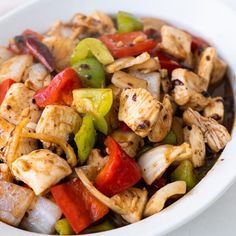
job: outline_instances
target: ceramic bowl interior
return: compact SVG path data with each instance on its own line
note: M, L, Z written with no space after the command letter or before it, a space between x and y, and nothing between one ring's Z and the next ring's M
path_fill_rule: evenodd
M229 74L234 92L234 98L236 89L234 75L236 71L236 55L235 51L236 33L236 28L232 26L236 19L236 14L219 0L212 1L198 0L199 1L183 0L174 1L168 0L121 0L117 1L95 0L72 0L68 1L64 0L34 0L29 4L23 6L19 9L6 15L0 19L0 45L7 44L9 38L20 33L26 28L30 28L40 32L46 31L51 24L56 20L60 19L65 21L70 19L75 12L88 13L98 10L111 14L115 14L119 10L124 10L142 16L150 16L164 19L182 28L201 36L206 39L217 48L219 54L229 65ZM232 140L227 145L220 158L225 161L217 161L215 165L195 188L182 198L159 213L134 224L107 232L98 233L97 236L140 235L162 235L175 229L193 218L205 209L224 193L234 180L236 176L236 160L235 156L236 150L236 141L235 126L233 127ZM40 234L28 232L0 223L0 235L23 236L31 236ZM231 109L235 109L233 103Z

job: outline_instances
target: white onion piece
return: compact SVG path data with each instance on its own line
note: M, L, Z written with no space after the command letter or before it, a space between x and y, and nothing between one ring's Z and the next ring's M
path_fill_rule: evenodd
M35 232L39 233L50 234L54 232L54 227L56 223L61 217L62 213L60 209L55 203L48 199L44 197L37 197L36 201L32 204L31 205L21 223L21 227L29 231Z
M190 146L186 143L184 143L179 146L167 145L162 145L152 149L149 151L145 153L139 158L138 163L140 167L142 172L142 176L147 184L151 185L154 181L162 176L162 175L166 170L173 161L186 159L191 157L192 153Z

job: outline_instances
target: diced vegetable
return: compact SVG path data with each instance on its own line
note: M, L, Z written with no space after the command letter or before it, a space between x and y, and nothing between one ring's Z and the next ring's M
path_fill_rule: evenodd
M113 100L112 90L108 88L104 89L78 89L73 91L73 102L76 108L79 113L90 113L96 116L103 117L108 113L111 107Z
M205 48L210 46L210 44L205 40L200 37L194 36L192 35L191 49L194 50L199 49L201 50Z
M56 75L48 87L46 87L36 92L35 96L34 94L34 99L36 100L36 104L40 107L45 107L48 105L58 104L67 105L71 105L73 99L72 95L72 91L75 89L81 88L81 82L76 72L71 68L67 68L64 70Z
M114 227L112 223L108 220L105 220L105 221L97 225L89 227L89 228L83 231L83 233L87 233L85 234L92 233L101 232L110 230L114 229Z
M106 135L107 135L108 131L108 125L106 119L103 117L102 117L96 116L98 117L94 117L94 123L95 129L101 132Z
M44 44L36 38L31 37L27 37L25 41L28 48L33 56L37 59L51 72L54 70L54 59L51 53L45 44Z
M167 135L162 142L165 144L167 144L176 145L177 143L177 138L175 133L171 130Z
M0 181L0 190L1 188L0 195L0 221L7 223L14 226L18 226L26 211L30 205L34 197L33 191L27 188L22 187L15 184L4 181Z
M7 92L13 83L15 83L15 81L11 79L7 79L3 81L0 85L0 105L1 105L4 99Z
M117 15L117 20L118 32L120 33L136 31L143 30L143 23L138 19L133 16L133 15L123 11L119 11Z
M98 61L105 65L108 64L112 63L114 60L111 54L103 42L102 43L99 39L93 38L86 38L82 40L81 40L76 47L71 57L71 63L72 65L78 62L80 61L78 60L84 59L89 56L90 51Z
M58 220L55 226L55 229L59 235L70 235L74 234L73 230L70 225L66 218L65 218Z
M191 161L189 160L185 160L180 163L180 164L171 175L171 180L174 181L181 180L186 182L187 188L189 190L191 190L197 183L197 179L195 174L194 171L193 165Z
M109 157L108 161L105 166L98 175L96 179L96 187L103 193L108 196L112 196L118 193L122 192L128 188L131 187L139 181L141 177L141 172L139 167L135 161L124 152L116 141L112 137L108 136L107 141L107 145L109 153Z
M54 226L57 221L61 217L62 213L60 209L55 203L44 197L37 197L36 201L32 203L27 212L21 223L21 227L29 231L41 233L46 234L52 234L54 231Z
M82 82L84 87L100 88L105 86L105 73L103 67L100 63L96 58L85 58L87 59L80 60L75 64L73 66L74 70L75 69L79 76Z
M108 208L93 196L86 188L79 179L75 179L71 181L63 184L61 184L56 186L51 189L52 194L56 202L59 206L72 228L77 234L93 223L105 216L109 212Z
M78 154L80 163L83 164L87 159L89 155L95 144L96 136L96 132L94 128L93 121L93 117L90 115L86 115L83 119L80 129L75 136L75 140L78 150Z
M137 32L132 32L116 34L104 35L100 37L100 40L105 44L112 54L114 58L119 58L138 55L144 52L148 51L152 49L156 46L157 42L152 39L148 39L146 34L140 31L135 31Z

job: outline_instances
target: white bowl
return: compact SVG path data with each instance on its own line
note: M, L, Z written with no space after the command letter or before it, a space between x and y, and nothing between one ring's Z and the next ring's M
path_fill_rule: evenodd
M233 76L236 71L236 50L235 46L236 38L236 28L232 26L236 19L236 15L220 1L216 0L212 1L200 0L196 1L186 0L170 1L172 0L121 0L117 1L97 0L69 0L42 0L38 1L34 1L0 18L0 44L7 44L8 39L13 36L22 32L24 29L29 28L41 32L45 31L56 19L69 20L75 12L89 13L95 10L99 10L113 14L119 10L123 10L145 16L152 16L165 19L188 30L204 37L217 47L219 53L227 62L231 68L230 75L234 93L236 88ZM143 235L147 236L152 235L162 235L175 229L199 214L211 204L226 191L236 177L236 157L234 156L236 152L236 143L235 124L234 126L232 140L226 147L221 156L224 161L217 161L213 168L209 171L206 177L190 192L178 201L165 209L161 212L137 223L121 228L106 232L96 234L97 236L104 235L118 236L123 235ZM25 231L0 223L0 235L23 236L38 235L38 234Z

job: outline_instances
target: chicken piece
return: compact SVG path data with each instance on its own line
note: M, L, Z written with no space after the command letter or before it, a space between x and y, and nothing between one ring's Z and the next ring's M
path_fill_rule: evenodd
M166 69L162 69L160 70L161 80L161 87L164 93L168 93L170 92L172 88L171 81L168 75L168 71Z
M7 145L8 142L15 127L14 125L8 122L0 116L0 158L1 160L6 161L5 158L5 150L4 150Z
M0 83L6 79L8 79L10 78L16 81L16 82L20 82L22 78L24 73L28 67L32 65L33 61L33 59L31 55L17 55L7 60L0 65Z
M0 46L0 65L4 62L13 57L14 55L14 53L7 48L2 46Z
M141 64L149 60L150 58L150 54L146 52L143 53L136 57L126 57L120 58L116 60L112 63L106 66L106 71L109 73L113 73L120 70L136 65Z
M205 160L206 150L205 145L204 136L201 130L197 126L193 125L190 127L186 127L182 130L184 130L184 140L189 143L192 149L192 155L191 160L193 164L194 168L200 167L204 165L205 164Z
M24 84L20 83L14 83L10 88L7 93L0 107L0 113L2 117L11 123L15 124L15 125L19 123L22 119L28 117L30 121L30 122L37 123L41 114L41 112L38 107L35 103L33 97L35 93L34 91L27 88Z
M155 58L150 58L150 59L141 64L134 65L128 68L129 72L139 71L146 74L147 73L153 72L161 69L158 57L153 57Z
M105 165L107 163L108 159L107 157L102 157L102 156L99 149L93 149L90 154L87 161L86 165L80 167L80 169L82 169L85 174L90 181L94 181L96 178L96 177L101 170Z
M42 193L52 186L59 182L60 180L69 175L72 171L70 167L66 161L57 155L48 150L44 149L40 149L34 151L29 154L20 157L12 163L12 171L14 176L22 181L28 185L32 188L36 195L38 195Z
M157 98L157 100L160 100L160 92L161 76L159 72L145 73L143 73L138 71L134 71L130 73L130 74L140 79L147 81L147 90L151 93L153 97Z
M48 72L46 68L40 63L36 63L34 64L28 68L27 72L24 75L23 80L25 83L26 87L35 91L39 90L40 89L49 85L51 81L51 76Z
M146 189L132 188L130 188L119 194L114 195L111 199L114 203L116 205L123 209L127 209L127 213L122 215L121 215L127 222L132 223L138 222L138 221L142 219L142 214L147 201L147 195L148 193Z
M36 232L44 234L53 234L55 230L55 225L57 221L61 218L62 214L62 213L59 207L52 201L44 197L39 196L32 202L23 219L20 225L20 227L27 230L31 232Z
M5 180L3 181L9 182L13 182L13 177L9 168L8 169L8 165L4 163L0 163L0 181Z
M166 185L157 191L148 201L144 211L144 216L147 217L159 212L164 208L166 202L169 198L174 196L176 195L185 194L187 189L186 186L186 182L184 181L176 181Z
M40 118L36 128L36 133L40 133L50 135L56 137L60 139L66 140L66 138L69 133L74 133L75 135L78 131L81 124L81 118L77 112L72 108L67 106L59 105L49 105L47 106L46 106ZM61 154L61 149L54 144L45 142L43 142L44 148L55 148L56 146L57 152L57 153Z
M26 211L30 205L34 198L34 194L33 191L28 188L26 188L19 186L15 184L0 180L0 221L1 221L14 226L18 226Z
M212 151L217 152L224 148L226 144L230 141L231 138L229 133L226 128L222 125L217 123L217 121L211 118L207 118L202 116L196 111L195 111L190 108L184 112L183 117L184 120L187 125L192 126L190 125L195 125L200 128L202 132L207 143L211 149Z
M200 77L204 79L204 90L207 91L213 69L215 60L216 60L217 52L216 54L216 49L212 47L207 47L202 53L199 60L197 69L197 73Z
M213 69L211 75L210 84L214 84L222 80L226 72L227 68L227 64L222 60L217 57L214 61L213 65Z
M147 89L147 82L145 80L137 78L136 77L122 71L118 71L114 73L111 80L112 83L119 88L123 89L128 88L142 88Z
M158 31L162 30L161 29L164 25L168 25L168 23L160 19L148 17L144 17L146 18L142 18L144 27L144 31L148 30L149 29L153 29Z
M108 33L111 34L116 32L116 30L113 22L111 18L112 17L110 17L102 12L98 11L96 11L94 12L89 16L101 23L103 27L104 33Z
M185 32L171 26L165 25L161 28L161 34L162 40L160 44L160 49L179 59L184 60L188 59L189 55L191 55L191 43L192 39L191 35Z
M211 118L215 120L219 123L222 123L224 118L224 107L223 98L221 97L214 97L216 98L212 98L209 103L205 108L203 112L203 116L206 117Z
M189 93L189 101L181 107L181 109L186 110L187 108L191 108L197 111L201 111L205 109L211 100L211 99L208 94L209 93L197 93L196 91L192 90Z
M133 132L131 131L125 131L117 130L112 133L111 134L111 135L121 147L130 157L135 157L137 153L144 144L144 143L143 139Z
M170 100L170 96L167 94L166 94L163 99L162 106L163 104L163 106L158 115L158 117L156 122L153 128L149 134L148 137L151 142L159 142L163 140L169 132L171 128L173 116L173 112L172 105Z
M142 175L142 176L147 184L150 185L157 179L159 179L167 169L173 162L190 158L192 154L192 151L188 143L184 143L178 146L168 145L162 145L154 148L149 151L146 152L139 158L138 163L141 169Z
M159 113L161 108L161 103L155 98L146 90L141 88L136 89L127 89L122 92L120 98L120 105L118 117L120 121L124 121L136 134L142 137L147 136L152 129L156 122Z
M60 71L64 69L70 65L70 57L76 45L76 42L70 38L68 38L60 36L52 36L48 37L45 37L43 41L43 42L48 48L51 52L55 60L55 65L57 70Z

